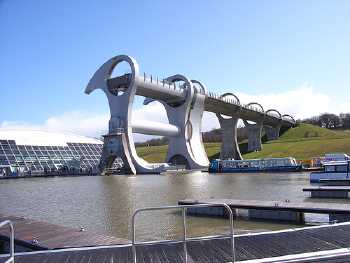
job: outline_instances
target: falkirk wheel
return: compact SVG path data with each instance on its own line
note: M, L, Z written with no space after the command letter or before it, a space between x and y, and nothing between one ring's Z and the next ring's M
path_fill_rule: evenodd
M222 132L222 138L220 159L242 159L237 140L237 121L242 118L248 132L248 151L254 151L261 150L261 139L263 126L269 139L277 139L282 125L292 126L296 123L291 115L283 115L273 108L265 112L262 106L255 102L243 105L233 93L226 93L220 96L208 91L206 87L200 82L179 74L162 79L140 74L138 64L134 58L126 55L120 55L112 58L107 61L96 71L85 89L85 93L89 94L97 89L101 89L105 94L108 100L110 111L110 117L107 134L103 136L104 142L99 167L100 172L112 167L116 160L123 164L123 172L130 174L160 173L175 167L196 170L207 170L209 163L202 139L201 131L203 112L206 111L216 113ZM141 158L137 154L133 137L133 132L151 135L166 136L169 140L166 158L163 163L150 163ZM145 121L134 123L132 117L132 108L136 95L145 96L144 105L156 100L164 106L169 123L153 122ZM127 63L131 72L114 78L111 73L122 63Z

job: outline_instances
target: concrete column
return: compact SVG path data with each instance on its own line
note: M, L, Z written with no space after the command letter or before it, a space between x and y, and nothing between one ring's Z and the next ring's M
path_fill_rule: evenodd
M164 105L168 118L170 124L181 128L180 135L169 137L169 142L166 160L169 163L186 165L186 169L194 169L207 170L209 163L202 140L201 128L202 118L204 110L205 93L206 91L205 87L198 81L192 81L181 75L175 75L167 78L168 82L184 81L184 87L187 91L186 99L182 103L181 105L170 105L162 101L159 101ZM200 88L196 89L193 83L196 83Z
M220 159L230 159L241 160L243 159L241 155L241 154L237 140L237 124L239 119L240 118L236 117L225 118L219 114L216 114L217 117L219 121L221 130L221 137L222 143L221 141Z
M244 122L248 135L248 152L259 151L263 150L262 149L262 144L261 137L262 137L263 121L254 123L256 124L251 124L244 120Z
M126 137L124 133L110 133L104 136L104 143L102 152L100 162L98 166L100 172L103 172L107 168L111 168L115 159L118 157L123 160L123 173L128 174L136 174L137 172L135 167L132 162L129 151L128 153L127 141Z
M279 124L273 127L269 126L264 126L264 128L267 138L268 141L275 140L277 140L279 137L280 130L281 128L281 124Z

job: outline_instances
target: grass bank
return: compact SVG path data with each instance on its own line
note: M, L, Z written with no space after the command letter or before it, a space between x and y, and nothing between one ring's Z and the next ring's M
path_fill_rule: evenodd
M246 147L246 143L241 143L240 146L243 158L247 159L269 157L281 157L292 156L298 159L310 159L313 157L320 156L330 152L343 152L350 153L350 132L344 131L335 131L308 124L300 124L300 125L287 131L277 140L263 143L263 151L249 153L245 152ZM163 162L165 159L167 149L167 145L162 146L140 147L136 148L139 156L150 162ZM220 148L220 143L206 143L205 146L209 158L216 158L219 156Z

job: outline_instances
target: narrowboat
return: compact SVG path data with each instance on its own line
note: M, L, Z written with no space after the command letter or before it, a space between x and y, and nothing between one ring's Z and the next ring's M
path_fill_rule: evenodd
M209 172L214 173L239 173L246 172L250 173L255 172L296 172L302 170L302 166L292 157L288 157L284 158L270 158L258 159L240 160L236 160L230 159L224 160L216 159L211 161L209 167Z

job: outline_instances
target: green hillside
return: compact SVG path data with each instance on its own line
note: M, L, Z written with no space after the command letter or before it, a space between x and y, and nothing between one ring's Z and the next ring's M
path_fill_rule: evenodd
M139 156L140 157L151 163L164 162L168 146L166 145L161 145L163 146L159 146L141 147L137 147L136 149Z
M309 124L302 123L296 127L288 130L280 137L280 140L286 141L287 140L300 140L300 139L304 140L326 138L343 138L349 136L350 136L350 133L349 133L342 131L336 131Z
M308 124L300 124L300 125L285 132L278 140L267 142L263 145L263 150L260 152L248 153L244 155L244 158L280 157L287 156L292 156L298 159L309 159L316 156L320 156L330 152L343 152L350 153L350 132L340 131L335 131L331 130Z
M263 144L263 150L259 152L246 153L245 151L247 144L242 142L240 145L241 151L245 159L268 157L279 157L292 156L298 159L309 159L316 156L320 156L330 152L343 152L350 153L350 132L340 131L335 131L308 124L301 124L296 127L288 130L276 141L270 141ZM160 162L164 161L167 149L166 145L162 146L144 147L136 148L140 157L150 162ZM205 146L209 158L218 158L220 149L220 143L206 143Z

